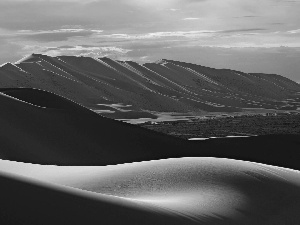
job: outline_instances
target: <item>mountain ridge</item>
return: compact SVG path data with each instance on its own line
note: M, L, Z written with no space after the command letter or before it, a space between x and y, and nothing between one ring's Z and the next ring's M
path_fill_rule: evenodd
M201 115L209 113L224 113L243 112L249 110L298 110L300 106L300 85L293 81L282 76L258 73L248 73L227 69L217 69L189 63L165 59L159 60L153 63L140 64L132 61L118 61L106 57L98 58L67 56L52 57L40 54L33 54L13 64L8 63L0 67L0 88L15 88L24 87L42 89L63 96L108 117L119 119L130 117L136 117L140 118L146 116L156 118L158 112L173 112L194 115ZM113 107L117 104L121 104L121 107Z

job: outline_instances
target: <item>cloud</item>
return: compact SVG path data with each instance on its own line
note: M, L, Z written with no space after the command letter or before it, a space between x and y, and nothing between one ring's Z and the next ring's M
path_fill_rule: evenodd
M258 16L250 15L246 15L242 17L247 18L256 18L260 16Z
M22 51L21 53L20 50L23 47L19 45L19 44L11 42L7 40L3 39L0 38L0 50L1 48L0 55L0 65L1 65L7 62L12 62L12 63L18 60L23 57Z
M23 29L28 30L33 30L50 29L48 30L58 29L64 26L78 26L99 29L106 28L104 30L124 28L124 26L133 26L136 24L142 24L145 22L149 23L153 21L153 17L159 20L161 16L158 14L154 15L152 9L142 10L136 5L128 4L129 1L119 0L109 1L105 0L91 1L84 1L84 4L80 1L73 1L71 4L70 1L38 1L34 0L28 1L16 1L0 0L0 27L12 30L19 30Z
M51 42L66 41L70 38L75 37L86 37L91 36L94 34L98 34L102 32L102 30L95 30L75 29L61 29L57 30L37 31L29 31L19 32L19 33L18 37L33 41L42 42Z
M142 39L158 39L168 37L184 37L189 38L194 37L192 38L198 37L209 36L212 34L218 32L216 31L204 30L200 30L198 31L177 31L163 32L159 32L140 34L131 34L133 35L127 34L116 34L106 35L102 35L102 37L112 38L121 39L133 39L137 40Z
M112 40L110 41L117 40L136 40L134 41L143 40L152 40L165 39L170 41L171 40L181 40L183 39L181 38L191 39L195 39L204 40L205 38L218 37L228 37L228 34L233 34L230 36L235 37L233 36L238 37L238 35L244 35L245 32L248 35L256 35L260 33L253 33L254 31L258 32L261 31L265 31L268 29L262 28L249 28L247 29L241 29L219 30L202 30L180 31L175 31L155 32L151 33L133 34L126 34L120 33L116 34L104 35L101 34L96 37L100 38L104 38Z
M264 31L268 29L262 28L250 28L248 29L236 29L226 30L218 31L218 33L238 33L243 32L241 33L246 32L260 31Z
M9 1L5 0L0 2L0 27L1 27L13 30L28 29L32 30L39 29L50 29L59 27L66 24L69 25L84 25L88 22L82 18L76 16L79 7L79 3L70 4L70 2L62 1ZM71 14L72 10L73 10L75 14Z
M296 34L300 33L300 29L296 29L298 30L291 30L286 33L295 34Z
M64 45L62 46L56 47L52 47L53 50L64 49L69 49L67 48L71 49L75 47L73 46L68 45ZM50 49L49 47L48 49Z
M187 17L187 18L182 19L184 20L199 20L199 18L191 17Z
M205 2L210 0L181 0L182 2L187 3L200 3Z
M41 51L40 52L51 56L68 55L84 56L93 57L101 57L105 56L117 58L115 57L124 57L127 53L131 51L132 50L121 48L122 47L111 46L103 47L99 46L85 45L78 45L76 46L67 46L51 47L45 48Z

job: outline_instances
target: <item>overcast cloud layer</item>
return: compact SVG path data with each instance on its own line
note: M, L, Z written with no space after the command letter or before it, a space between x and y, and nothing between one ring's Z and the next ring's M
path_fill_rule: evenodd
M218 68L229 68L241 70L247 72L260 72L280 74L300 82L300 0L94 0L58 0L54 1L44 0L0 0L0 64L9 61L14 62L31 53L41 53L51 55L83 55L95 57L108 56L112 58L142 62L154 61L163 58L180 60Z

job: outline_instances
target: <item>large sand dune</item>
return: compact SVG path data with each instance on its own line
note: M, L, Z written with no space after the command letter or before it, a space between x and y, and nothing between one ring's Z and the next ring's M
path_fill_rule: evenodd
M103 117L69 100L51 93L39 90L22 88L23 89L0 89L0 120L1 124L0 135L0 155L2 159L43 164L68 165L107 165L123 163L180 157L202 156L230 158L258 162L290 168L299 169L300 154L298 150L300 144L299 135L274 135L244 138L226 139L216 139L199 142L186 141L173 137Z
M1 193L0 191L1 209L5 205L5 210L0 216L8 220L14 218L26 224L166 224L258 224L266 225L293 224L300 224L300 176L299 172L282 168L247 162L226 159L206 158L182 158L142 162L101 167L64 167L27 164L2 160L0 164Z
M0 131L1 158L6 159L45 164L76 165L103 165L139 161L147 159L156 159L168 157L170 155L178 155L178 150L190 145L188 142L162 134L110 119L105 118L79 105L68 100L53 94L38 90L26 89L14 90L10 89L0 94L0 100L1 104L0 113L1 128ZM165 148L165 152L160 150Z

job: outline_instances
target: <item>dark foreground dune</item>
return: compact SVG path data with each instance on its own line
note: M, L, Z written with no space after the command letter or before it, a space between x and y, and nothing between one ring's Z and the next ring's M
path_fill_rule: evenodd
M185 142L181 140L131 125L110 119L105 118L77 104L56 95L43 91L32 89L1 90L5 94L0 94L0 119L1 123L0 136L0 157L4 159L45 164L49 164L72 165L76 164L83 165L103 165L120 163L125 162L138 161L164 155L166 157L174 150L184 147ZM162 153L160 149L166 149L166 153Z
M0 158L17 161L44 164L67 165L107 165L179 157L219 157L246 160L290 168L299 169L300 152L298 151L300 144L299 135L270 135L246 138L224 139L218 139L196 142L183 140L139 127L105 118L75 103L54 94L34 89L2 89L0 96L0 125Z
M207 158L180 158L100 167L67 167L35 165L1 160L0 165L0 207L1 211L0 218L2 222L8 221L12 224L90 224L166 224L209 224L250 224L263 225L300 224L300 172L292 170L248 162L225 159Z

